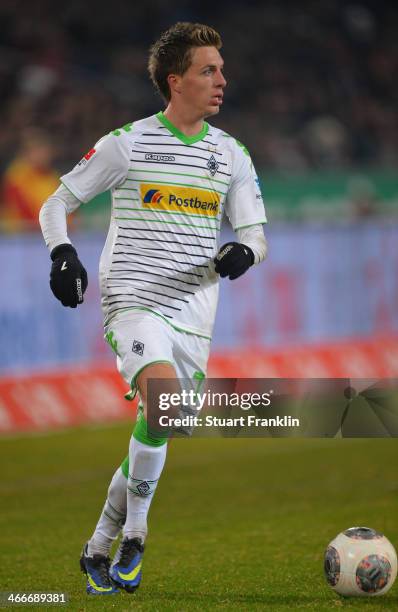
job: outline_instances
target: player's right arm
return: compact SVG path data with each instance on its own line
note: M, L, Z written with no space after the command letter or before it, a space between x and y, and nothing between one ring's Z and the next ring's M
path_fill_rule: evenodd
M129 154L124 135L118 132L118 136L112 133L102 138L76 166L72 171L61 177L62 184L57 190L42 206L39 217L42 232L53 262L50 277L50 286L55 296L66 306L74 307L83 302L83 295L87 287L87 274L67 234L67 216L78 208L81 204L85 204L97 195L122 183L126 178L129 165Z
M231 144L232 164L232 179L228 192L225 207L225 211L238 238L239 242L228 242L221 247L214 260L215 264L215 271L219 273L221 277L227 277L231 280L238 278L243 274L254 264L258 264L267 256L267 245L262 225L267 222L259 181L248 151L242 144L225 134Z

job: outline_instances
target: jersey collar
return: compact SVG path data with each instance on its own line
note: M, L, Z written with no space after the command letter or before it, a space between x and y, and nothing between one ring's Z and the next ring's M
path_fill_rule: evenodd
M209 130L209 126L207 122L203 122L203 126L201 130L198 134L191 136L187 136L171 123L161 110L160 112L156 114L157 119L176 137L185 144L188 145L193 144L205 138Z

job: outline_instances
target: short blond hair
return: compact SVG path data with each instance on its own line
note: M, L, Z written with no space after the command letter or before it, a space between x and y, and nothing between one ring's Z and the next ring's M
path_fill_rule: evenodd
M161 34L160 38L151 46L149 55L148 68L151 80L162 97L168 102L171 96L170 90L167 78L171 74L183 75L190 66L192 59L192 49L205 46L212 46L219 50L222 46L221 36L216 30L209 26L197 23L183 22L178 22L167 30Z

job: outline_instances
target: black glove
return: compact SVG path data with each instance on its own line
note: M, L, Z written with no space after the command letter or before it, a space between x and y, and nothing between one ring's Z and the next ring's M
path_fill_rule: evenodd
M236 279L246 272L254 262L254 255L252 250L247 246L243 244L235 242L229 242L222 246L214 260L215 264L215 271L220 274L221 277L229 276L230 280Z
M83 303L83 295L86 290L88 282L87 276L87 272L79 260L75 248L69 244L61 244L53 249L50 256L53 262L50 275L50 286L52 291L56 298L60 300L64 306L76 308L77 304Z

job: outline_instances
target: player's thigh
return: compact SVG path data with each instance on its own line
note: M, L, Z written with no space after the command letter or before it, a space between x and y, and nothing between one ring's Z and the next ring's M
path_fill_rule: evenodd
M203 393L207 369L207 365L210 349L210 341L202 337L186 333L178 332L174 332L173 339L173 356L179 383L181 389L187 392L187 401L181 404L179 416L197 416L203 403L198 402L198 394ZM190 421L188 423L174 428L178 432L188 436L192 435L194 427Z
M181 388L174 365L167 363L155 363L149 365L142 370L136 378L136 382L139 392L142 406L146 420L148 418L148 414L152 416L156 419L159 409L159 398L160 394L167 394L169 397L172 394L180 394Z
M182 390L200 392L205 378L210 346L210 341L204 338L175 330L169 326L168 335L172 342L173 365L166 363L157 363L151 364L144 368L137 377L137 382L144 411L146 418L149 410L152 416L157 417L159 410L159 399L160 393L169 397L173 394L180 395ZM190 408L197 410L197 406L193 408L182 404L169 407L168 416L181 417L186 411L190 412Z
M160 319L145 312L139 311L132 311L109 324L106 330L106 336L117 356L117 368L122 377L131 387L133 394L137 391L137 383L140 378L142 390L146 398L146 391L144 382L152 368L163 366L159 371L151 370L156 374L164 376L164 369L169 374L176 377L174 367L172 347L172 339L170 335L170 327ZM146 371L145 377L139 375Z
M206 375L210 349L210 340L199 336L182 332L173 331L173 359L176 369L178 378L183 381L186 380L196 381L204 379Z

